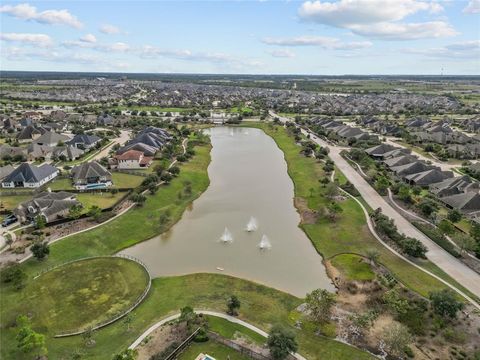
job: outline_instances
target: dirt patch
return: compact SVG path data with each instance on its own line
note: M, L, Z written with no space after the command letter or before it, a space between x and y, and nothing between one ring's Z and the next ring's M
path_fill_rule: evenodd
M294 204L298 211L300 215L301 219L301 224L315 224L318 218L318 215L316 211L312 210L308 207L307 202L304 198L299 197L295 197L294 200Z
M169 325L167 324L162 326L157 329L146 338L140 345L137 349L138 351L138 360L148 360L153 356L163 351L172 344L176 343L180 344L188 335L187 327L183 324L175 324Z

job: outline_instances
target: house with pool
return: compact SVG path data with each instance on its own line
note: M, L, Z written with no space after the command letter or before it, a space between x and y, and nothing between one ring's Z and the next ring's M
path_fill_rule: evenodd
M113 185L112 178L112 174L104 167L94 160L90 162L86 162L74 167L71 172L74 187L78 190L87 190L102 189L110 187Z

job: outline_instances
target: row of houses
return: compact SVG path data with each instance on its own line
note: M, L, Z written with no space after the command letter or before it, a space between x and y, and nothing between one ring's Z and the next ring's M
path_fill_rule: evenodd
M427 189L449 208L458 210L467 215L474 217L480 214L480 183L474 181L467 175L455 177L453 171L443 171L439 168L426 162L411 154L411 150L404 148L396 147L390 144L382 143L382 144L365 150L368 155L381 162L398 178L411 185L421 186Z
M116 155L110 159L109 164L111 168L126 169L137 169L149 167L156 153L162 148L171 140L171 136L165 129L154 127L147 127L136 136L136 137L129 141L122 147L118 149Z
M29 188L36 189L46 184L51 181L59 175L59 170L55 167L49 164L45 163L39 166L28 163L22 163L16 168L10 165L0 168L1 182L1 187L10 189L17 188ZM105 188L112 186L112 174L104 167L95 161L86 162L74 167L71 171L72 184L78 190L87 190Z
M335 134L338 138L342 140L348 141L355 140L353 141L370 140L378 140L378 137L370 134L360 128L351 126L338 121L333 120L329 119L322 119L320 118L311 120L311 124L317 128L322 130L327 136L331 136L331 134Z

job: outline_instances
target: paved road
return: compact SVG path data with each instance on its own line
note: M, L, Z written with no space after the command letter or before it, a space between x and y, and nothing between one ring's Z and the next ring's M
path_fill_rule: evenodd
M338 168L345 176L357 189L369 206L374 209L381 208L383 213L390 218L392 218L400 232L410 237L415 238L422 242L428 249L427 257L431 261L459 283L480 298L480 275L444 250L434 242L417 229L400 214L370 186L370 185L340 154L343 148L329 144L315 136L311 135L311 140L322 146L327 146L330 150L329 156ZM291 119L281 117L270 111L270 116L274 117L278 116L282 122L291 121ZM302 130L303 134L307 134L306 130Z
M117 144L122 145L126 143L130 138L130 132L125 130L121 130L120 132L120 136L114 139L111 144L97 154L91 159L89 160L99 160L104 157L108 157L109 153L113 146Z
M363 198L368 204L373 209L381 208L383 213L394 221L399 230L407 236L415 238L419 240L427 247L428 251L427 255L428 259L434 263L459 283L476 295L480 297L480 275L475 272L460 261L452 256L418 230L383 199L357 171L351 167L349 163L340 155L341 149L337 147L328 144L324 141L316 137L311 139L322 146L328 146L330 150L329 156L346 177L357 189Z

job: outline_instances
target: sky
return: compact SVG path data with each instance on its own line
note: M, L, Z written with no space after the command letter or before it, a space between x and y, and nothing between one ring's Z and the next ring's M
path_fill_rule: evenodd
M227 0L221 1L95 1L91 0L11 2L2 0L0 4L0 70L165 73L295 74L339 75L348 74L411 74L480 75L480 0L323 0L301 1L262 0L258 1Z

